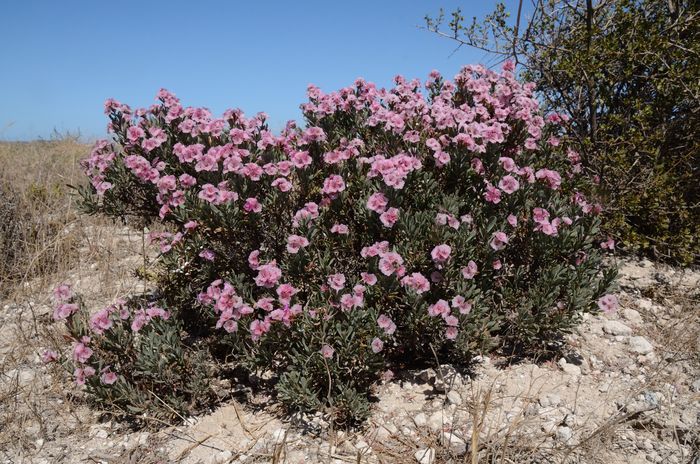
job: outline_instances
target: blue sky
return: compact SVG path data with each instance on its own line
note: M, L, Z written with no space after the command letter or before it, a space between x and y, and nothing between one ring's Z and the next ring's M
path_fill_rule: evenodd
M3 70L0 74L0 140L26 140L49 137L53 131L80 131L85 140L104 136L107 121L102 111L105 98L112 97L136 107L150 105L159 88L166 87L182 99L184 106L204 106L219 114L228 108L241 107L246 113L267 112L272 128L279 129L287 119L300 119L299 104L305 101L306 86L312 82L328 92L347 85L359 76L386 87L396 74L424 79L433 68L452 77L463 64L490 61L489 55L464 47L454 54L455 43L421 29L425 14L436 15L442 6L447 12L461 6L465 17L482 16L494 8L496 1L461 0L290 1L131 1L5 1L0 16L0 54ZM517 1L508 0L508 10L515 12Z

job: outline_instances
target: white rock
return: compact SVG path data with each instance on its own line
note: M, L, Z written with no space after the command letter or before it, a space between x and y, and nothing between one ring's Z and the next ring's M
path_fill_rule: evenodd
M649 299L645 298L641 298L637 300L636 301L636 305L641 309L645 310L649 310L652 308L653 302Z
M621 311L622 316L627 320L632 323L637 325L643 323L643 320L639 312L633 309L626 308Z
M649 341L645 338L641 336L636 336L630 338L629 342L630 350L635 353L645 355L653 351L653 347Z
M417 428L422 428L426 427L427 423L427 418L425 414L421 412L415 416L414 416L413 420Z
M571 428L566 426L562 426L557 428L556 434L556 438L560 441L564 442L568 442L572 439L573 435Z
M364 454L370 452L371 452L371 448L364 440L360 439L354 445L357 450Z
M466 445L465 441L455 435L451 432L443 432L441 438L441 442L445 445L449 447L453 452L457 454L461 454L466 452Z
M458 392L454 390L452 390L447 393L447 398L449 402L456 405L460 405L462 403L462 399Z
M559 394L553 393L545 393L539 400L540 406L545 407L555 407L561 404L561 398Z
M214 455L214 464L228 464L231 460L233 458L233 454L232 452L228 450L224 450Z
M574 376L580 376L581 374L581 368L578 366L573 364L567 363L565 359L563 358L562 358L559 363L560 368L567 374Z
M631 328L618 321L612 320L608 320L603 325L603 331L608 334L616 336L621 335L629 335L633 332Z
M419 449L414 455L415 459L421 464L433 464L435 460L435 456L436 452L433 448L429 448L425 449Z
M99 429L95 434L95 436L96 438L105 439L109 436L109 434L106 430L102 429Z
M431 415L427 420L427 424L430 430L436 433L442 431L445 424L449 422L448 418L444 412L440 410L438 410Z

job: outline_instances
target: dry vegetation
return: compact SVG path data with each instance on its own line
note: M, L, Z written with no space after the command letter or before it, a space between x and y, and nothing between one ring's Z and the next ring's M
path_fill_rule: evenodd
M68 270L75 262L75 251L79 241L76 224L78 218L68 186L83 182L78 166L78 160L86 155L88 147L71 137L65 137L57 140L27 143L0 143L0 294L5 296L27 286L22 285L39 277Z
M132 271L151 259L138 231L78 214L67 186L83 181L76 163L89 149L74 139L65 138L54 142L0 143L0 462L230 462L247 454L247 462L384 462L389 463L416 462L415 453L421 449L435 449L433 463L484 462L643 462L647 461L686 463L698 458L700 424L686 417L700 412L700 394L688 385L700 382L700 293L695 285L679 284L685 274L668 268L631 267L623 273L622 322L632 326L635 334L648 338L655 346L654 357L630 355L623 340L602 333L603 318L590 319L568 339L568 349L582 356L581 370L590 371L576 377L562 372L554 362L499 367L497 358L478 367L471 379L464 378L458 402L432 387L441 380L418 372L399 373L399 380L379 386L377 412L364 429L348 433L324 428L322 419L314 418L317 433L305 434L264 406L269 399L253 395L248 397L250 408L231 401L210 415L184 426L155 424L149 434L118 423L103 424L99 411L87 404L65 374L41 364L37 355L43 347L65 344L60 329L50 322L49 288L66 279L85 295L90 307L97 308L119 296L144 289ZM571 442L556 440L557 428L570 419L543 405L542 398L554 392L576 418L570 420L575 439ZM654 409L638 398L662 392ZM444 423L432 428L429 420L439 413L444 415ZM635 309L640 319L635 323L625 311ZM239 392L235 385L225 389Z

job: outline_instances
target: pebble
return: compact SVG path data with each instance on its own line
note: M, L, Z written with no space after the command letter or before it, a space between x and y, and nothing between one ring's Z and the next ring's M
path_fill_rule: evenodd
M413 420L417 428L422 428L426 427L427 423L427 418L425 414L421 412L415 416L414 416Z
M457 391L453 390L452 390L447 393L447 398L449 402L456 405L460 405L462 403L462 399L460 395Z
M574 376L581 376L581 368L576 365L568 363L565 358L561 358L558 364L561 369L567 374Z
M570 441L573 437L573 433L570 427L566 426L562 426L557 428L556 435L557 440L561 441L565 443Z
M640 355L645 355L653 351L653 347L649 341L645 338L641 336L636 336L630 338L629 342L630 350L635 353L642 354Z
M633 309L627 308L621 311L622 316L627 320L632 323L638 325L643 323L643 320L639 312Z
M608 334L615 336L623 336L632 334L632 329L624 324L618 321L612 320L608 320L603 325L603 331Z
M545 393L539 400L540 406L545 407L558 407L561 403L561 398L559 394L553 393Z
M443 432L441 438L441 442L450 448L453 452L457 454L461 454L466 452L466 445L465 441L455 435L451 432Z
M414 455L415 459L421 464L433 464L435 460L435 453L436 455L435 449L431 448L427 448L425 449L419 449Z

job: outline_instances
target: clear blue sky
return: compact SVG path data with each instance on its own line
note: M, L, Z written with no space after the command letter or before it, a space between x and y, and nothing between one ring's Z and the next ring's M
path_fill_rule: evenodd
M448 12L460 5L466 17L482 16L494 8L496 1L466 0L281 1L131 1L52 1L5 0L0 13L0 140L26 140L50 136L53 131L80 131L86 139L104 136L107 120L102 111L105 98L113 97L134 107L150 105L159 88L166 87L182 99L184 106L204 106L219 114L227 108L239 107L249 114L265 110L274 129L279 129L287 119L300 119L299 104L305 101L306 86L312 82L328 92L350 84L358 76L386 87L396 73L423 79L434 68L451 78L463 64L490 61L487 55L465 47L451 56L456 44L422 29L425 14L437 14L441 6ZM518 2L512 0L505 2L513 13Z

